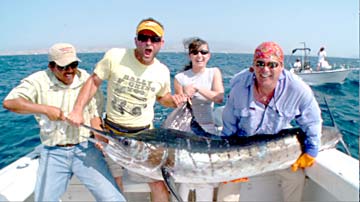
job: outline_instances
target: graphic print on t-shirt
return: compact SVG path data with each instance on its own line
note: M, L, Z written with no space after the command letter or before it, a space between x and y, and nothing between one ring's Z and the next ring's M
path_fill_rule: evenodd
M142 110L146 108L148 99L150 97L155 93L155 88L151 87L152 81L148 81L134 76L124 75L123 78L119 78L116 83L116 86L114 92L114 96L111 102L112 108L122 114L127 113L133 116L138 116L142 115Z

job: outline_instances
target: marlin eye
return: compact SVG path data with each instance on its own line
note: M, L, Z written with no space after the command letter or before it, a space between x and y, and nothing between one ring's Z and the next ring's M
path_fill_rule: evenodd
M125 139L122 140L122 144L125 146L129 146L131 143L131 141L130 140L125 138Z

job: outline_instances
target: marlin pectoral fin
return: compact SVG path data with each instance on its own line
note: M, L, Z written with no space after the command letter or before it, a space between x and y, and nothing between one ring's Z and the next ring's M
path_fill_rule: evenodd
M162 166L161 169L162 175L166 185L170 191L173 196L175 197L178 202L183 202L183 201L176 188L175 182L171 174L171 173L167 167Z

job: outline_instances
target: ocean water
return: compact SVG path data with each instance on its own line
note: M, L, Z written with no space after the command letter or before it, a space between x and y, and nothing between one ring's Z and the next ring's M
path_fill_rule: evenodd
M359 158L359 128L360 124L359 107L359 70L354 70L348 76L343 84L329 84L312 87L323 113L324 124L328 125L332 124L328 111L330 109L336 124L340 129L343 135L345 143L350 150L353 157ZM19 115L6 110L1 105L0 110L0 169L4 167L29 152L40 143L38 125L32 115ZM47 68L47 55L19 55L15 56L0 56L0 100L2 101L12 88L16 86L21 79L37 71ZM218 66L222 71L226 96L229 91L229 82L233 75L242 70L249 67L252 61L252 55L248 54L235 54L213 53L208 66ZM188 61L186 53L159 53L158 58L170 68L172 80L177 72L181 70ZM82 61L80 67L92 72L94 66L102 57L104 53L83 53L78 55ZM335 58L327 58L331 64L343 65L355 68L359 67L359 59ZM171 110L156 104L155 109L156 114L154 120L154 124L157 128L166 117ZM311 56L310 62L316 65L316 58ZM339 144L338 149L344 151L344 147ZM105 91L105 84L101 87ZM323 101L326 99L328 105ZM284 59L287 61L288 57Z

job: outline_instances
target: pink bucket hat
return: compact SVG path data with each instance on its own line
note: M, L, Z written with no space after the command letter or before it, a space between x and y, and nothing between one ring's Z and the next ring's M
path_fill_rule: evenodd
M261 59L271 60L283 63L284 57L283 51L281 47L277 44L274 42L264 42L260 44L255 50L253 61L255 62L256 60Z

